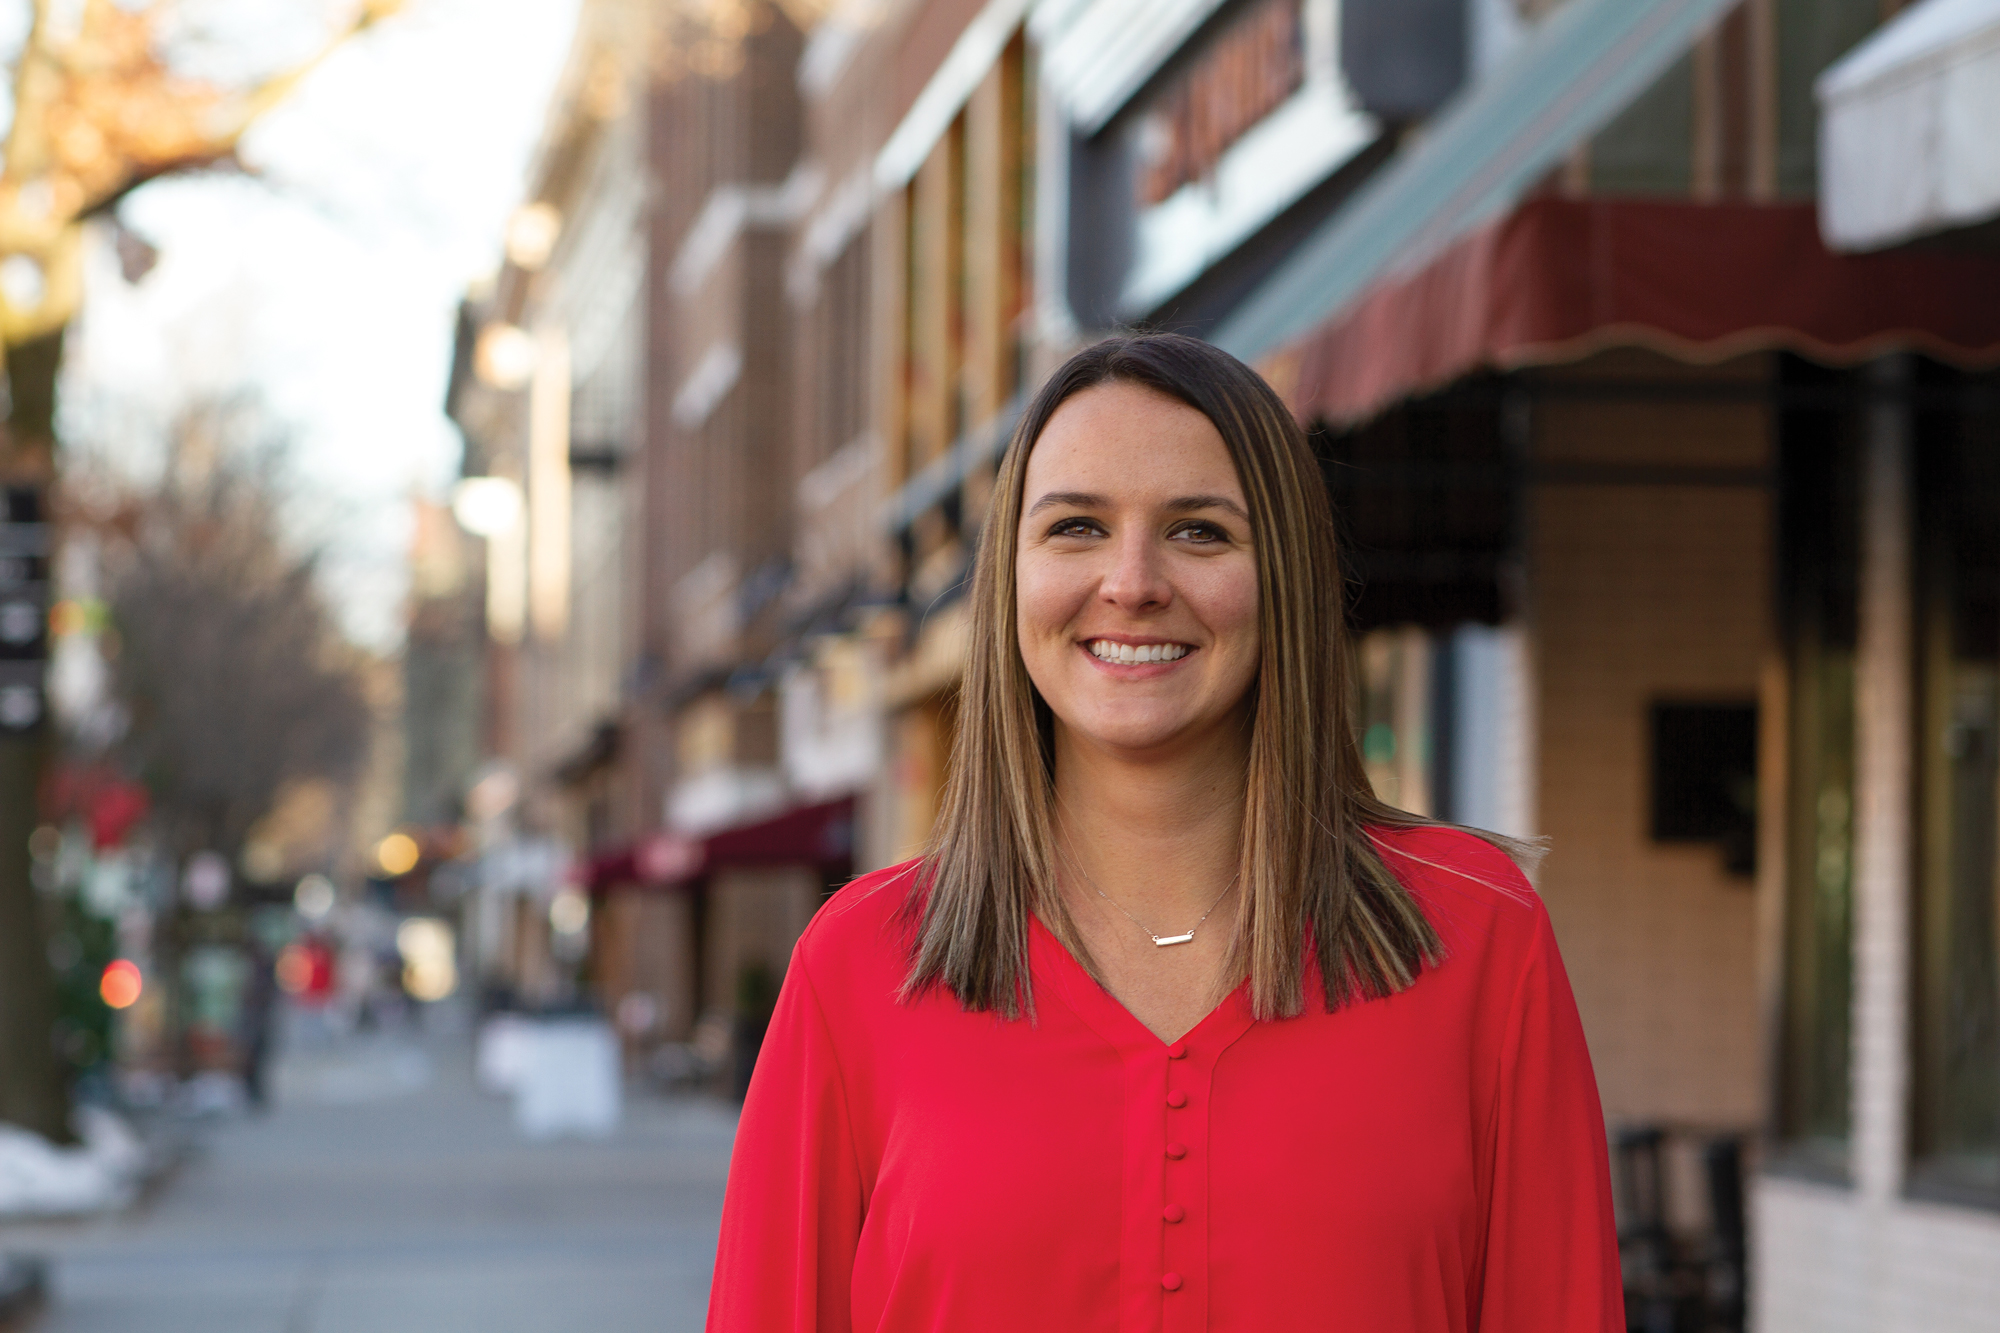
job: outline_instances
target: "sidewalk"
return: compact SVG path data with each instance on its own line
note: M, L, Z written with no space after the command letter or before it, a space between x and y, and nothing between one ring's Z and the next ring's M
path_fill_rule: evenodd
M276 1108L264 1118L234 1118L204 1132L202 1150L127 1216L97 1223L0 1228L0 1250L40 1252L51 1260L51 1300L34 1333L545 1333L582 1328L597 1333L676 1333L701 1328L734 1115L708 1101L634 1100L618 1137L603 1143L526 1144L511 1129L508 1105L473 1088L469 1042L374 1038L291 1057L276 1070Z

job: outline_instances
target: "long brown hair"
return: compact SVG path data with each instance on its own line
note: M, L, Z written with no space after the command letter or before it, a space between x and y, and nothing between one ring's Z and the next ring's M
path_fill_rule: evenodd
M1308 951L1316 955L1327 1009L1404 989L1442 953L1438 934L1371 843L1367 827L1432 823L1379 802L1366 776L1352 724L1343 581L1326 487L1302 430L1277 395L1253 370L1211 344L1171 333L1109 337L1073 356L1048 380L1025 411L1003 459L975 563L970 595L971 645L960 697L960 726L934 831L905 903L913 954L905 997L944 987L968 1007L1015 1017L1031 1007L1028 960L1029 916L1036 913L1085 966L1093 968L1055 883L1053 718L1030 679L1018 647L1016 561L1027 458L1056 409L1081 390L1114 381L1143 385L1204 413L1225 441L1247 500L1258 567L1260 651L1241 837L1241 905L1226 976L1249 979L1253 1012L1264 1018L1297 1015L1307 1003Z

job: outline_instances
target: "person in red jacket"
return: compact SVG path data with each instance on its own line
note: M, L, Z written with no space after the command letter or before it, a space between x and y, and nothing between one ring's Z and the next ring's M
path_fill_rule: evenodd
M708 1317L711 1333L1296 1333L1611 1333L1624 1327L1603 1121L1586 1046L1546 912L1500 839L1426 821L1375 799L1352 732L1340 572L1325 489L1302 432L1255 372L1209 345L1176 335L1138 335L1102 341L1064 364L1028 407L1000 471L970 590L973 633L941 816L923 859L857 879L825 905L796 947L744 1108L731 1167Z

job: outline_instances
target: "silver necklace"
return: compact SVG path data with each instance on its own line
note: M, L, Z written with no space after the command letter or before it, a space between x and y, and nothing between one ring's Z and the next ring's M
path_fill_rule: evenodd
M1110 899L1074 858L1069 858L1071 862L1099 896L1123 914L1148 935L1156 946L1162 947L1192 942L1199 927L1205 922L1222 900L1233 889L1240 878L1240 869L1194 925L1182 934L1163 936L1153 933L1144 923L1114 900Z

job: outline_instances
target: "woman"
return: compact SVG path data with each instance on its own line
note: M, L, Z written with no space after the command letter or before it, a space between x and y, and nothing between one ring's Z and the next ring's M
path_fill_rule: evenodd
M941 816L924 859L856 880L824 907L797 946L740 1123L707 1326L716 1333L1289 1330L1605 1333L1624 1328L1602 1122L1588 1056L1545 911L1495 842L1384 807L1371 795L1352 734L1342 632L1342 589L1324 487L1303 436L1271 389L1227 354L1187 337L1150 335L1109 339L1071 358L1030 405L1002 467L971 590L973 637Z

